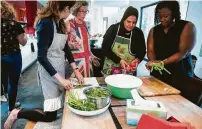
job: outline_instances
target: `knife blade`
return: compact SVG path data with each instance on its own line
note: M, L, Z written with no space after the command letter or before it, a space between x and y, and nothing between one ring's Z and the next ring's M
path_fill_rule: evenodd
M82 84L80 85L74 85L74 89L82 88L85 87L92 86L92 84Z

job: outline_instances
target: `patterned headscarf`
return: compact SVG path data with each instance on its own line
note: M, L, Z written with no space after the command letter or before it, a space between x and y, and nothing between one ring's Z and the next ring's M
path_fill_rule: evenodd
M77 1L73 7L71 8L72 12L72 15L76 16L80 8L80 7L84 6L88 6L88 4L89 6L88 1L82 0L84 1Z

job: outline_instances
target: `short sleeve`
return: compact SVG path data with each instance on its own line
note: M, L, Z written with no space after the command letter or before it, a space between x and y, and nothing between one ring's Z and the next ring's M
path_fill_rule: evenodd
M25 32L21 25L19 24L21 23L16 22L15 27L16 35L19 35L25 33Z

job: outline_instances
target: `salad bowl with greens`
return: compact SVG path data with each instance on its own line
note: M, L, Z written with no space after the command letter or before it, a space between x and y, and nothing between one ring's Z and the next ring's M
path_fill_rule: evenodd
M98 86L91 86L82 89L83 94L87 97L84 99L79 98L79 94L75 93L77 92L71 92L71 90L68 94L68 99L67 104L69 109L73 112L79 115L86 116L92 116L100 114L107 110L111 102L110 98L111 94L110 90L106 88Z

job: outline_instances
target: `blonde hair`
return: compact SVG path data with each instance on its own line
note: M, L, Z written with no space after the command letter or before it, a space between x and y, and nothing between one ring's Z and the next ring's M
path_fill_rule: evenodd
M77 1L73 7L72 8L72 15L76 16L79 11L79 9L83 6L89 6L89 2L84 0L85 1Z
M51 17L56 18L54 19L59 19L59 12L63 10L64 10L64 8L68 6L70 9L75 3L75 1L48 1L46 6L37 12L37 16L35 20L34 27L36 28L39 21L44 18ZM65 28L64 20L60 20L60 23L63 31L65 31L66 27Z
M12 5L11 6L8 2L2 1L1 2L1 15L3 18L12 19L15 17L15 10Z

